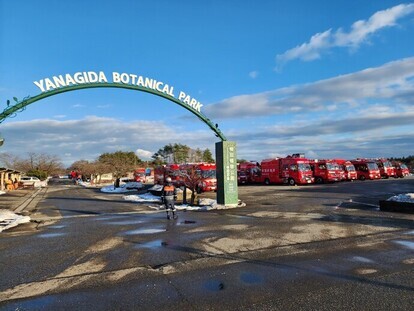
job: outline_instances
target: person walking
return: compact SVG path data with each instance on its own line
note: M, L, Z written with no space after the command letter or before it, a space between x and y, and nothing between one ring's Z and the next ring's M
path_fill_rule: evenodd
M169 177L166 178L166 183L163 187L161 198L165 206L167 215L167 219L171 219L170 213L171 213L173 218L177 219L176 211L175 206L175 201L177 198L177 192L176 188L172 183L172 179Z

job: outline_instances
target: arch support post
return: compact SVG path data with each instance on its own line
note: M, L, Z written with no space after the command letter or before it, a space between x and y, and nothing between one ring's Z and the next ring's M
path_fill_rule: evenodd
M236 146L236 142L226 141L216 142L216 164L217 186L217 204L224 205L230 207L236 207L238 204L237 163Z

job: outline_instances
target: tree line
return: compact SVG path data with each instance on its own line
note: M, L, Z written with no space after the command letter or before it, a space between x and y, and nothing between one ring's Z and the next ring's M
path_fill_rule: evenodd
M119 178L139 167L152 167L169 163L176 163L180 164L194 162L200 162L215 163L214 159L210 150L193 149L186 145L175 143L166 145L153 154L151 161L143 161L132 151L118 151L110 153L103 153L95 160L91 161L82 159L74 162L69 167L65 168L58 156L41 153L28 153L28 156L23 158L9 153L0 153L0 165L23 172L27 175L35 176L42 180L46 179L47 176L62 175L68 174L71 171L76 171L87 177L94 176L100 176L107 173L112 173L114 178Z

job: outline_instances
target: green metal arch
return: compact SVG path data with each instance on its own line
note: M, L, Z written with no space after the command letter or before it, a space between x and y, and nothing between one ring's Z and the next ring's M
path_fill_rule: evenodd
M214 125L207 117L190 106L180 101L174 97L156 90L129 84L113 83L88 83L84 84L79 84L68 86L58 88L50 91L44 92L38 95L31 97L27 97L20 101L16 99L16 104L7 107L0 115L0 124L8 117L16 113L21 111L27 106L42 99L62 93L83 89L96 88L119 88L135 90L153 94L171 101L183 107L195 115L209 127L215 134L218 137L223 141L228 140L218 128L218 126Z

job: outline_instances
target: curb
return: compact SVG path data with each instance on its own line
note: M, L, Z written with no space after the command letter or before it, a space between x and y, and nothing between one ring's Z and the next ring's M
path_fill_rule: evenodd
M31 205L31 209L32 209L36 206L40 199L39 200L35 200L35 199L37 196L44 188L39 188L26 199L16 208L14 210L15 213L20 213L22 212ZM32 203L34 204L31 204Z

